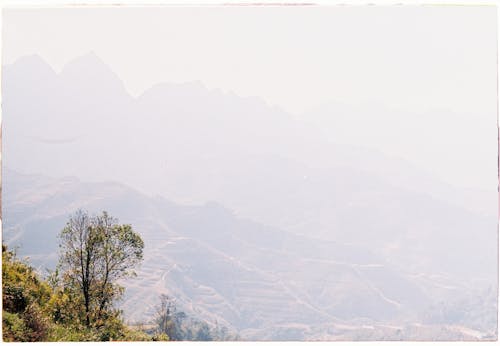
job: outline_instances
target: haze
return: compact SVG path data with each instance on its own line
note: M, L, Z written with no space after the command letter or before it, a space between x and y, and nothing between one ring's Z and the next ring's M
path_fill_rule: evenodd
M58 233L72 212L82 208L94 213L105 210L139 232L145 243L144 262L136 279L126 282L126 297L121 303L126 321L151 322L160 293L177 297L180 310L208 323L218 322L246 340L497 340L498 254L496 8L487 6L301 7L206 7L29 9L4 11L2 83L2 201L4 242L39 268L56 266Z
M346 116L350 126L341 137L335 132L328 133L339 141L377 149L392 156L403 158L454 185L491 190L496 188L496 10L488 6L398 6L246 7L223 7L112 8L4 9L3 64L9 64L26 55L38 54L57 71L75 57L94 52L122 79L127 90L135 97L158 82L181 83L199 81L208 88L232 92L242 97L256 96L293 114L300 119L311 120L311 112L319 113L318 108L330 106L337 110L356 108ZM330 116L321 118L320 127L330 129L335 122ZM374 131L362 127L369 119L379 125Z

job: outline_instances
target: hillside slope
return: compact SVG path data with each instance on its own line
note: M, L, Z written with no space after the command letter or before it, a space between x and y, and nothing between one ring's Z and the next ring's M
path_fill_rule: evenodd
M336 138L255 97L244 98L217 90L209 90L200 83L157 84L136 98L131 97L116 74L93 53L71 60L58 74L38 56L25 57L3 69L2 84L4 154L2 158L6 166L24 173L38 173L50 176L74 176L86 181L118 181L148 194L159 194L179 203L198 204L216 201L229 208L238 216L304 236L355 244L369 249L393 265L419 272L453 276L455 280L482 281L483 287L497 283L497 195L496 186L485 192L456 188L399 158L388 157L374 149L344 146L336 142ZM342 109L328 109L327 116L338 118L346 117ZM355 126L339 127L336 133L346 131L344 137L357 130ZM369 123L375 132L380 124Z
M25 175L6 169L4 173L4 238L10 246L19 245L19 253L30 257L41 268L54 266L57 255L57 235L64 225L69 214L80 208L95 212L106 210L141 233L145 241L145 260L136 280L126 281L127 293L122 305L128 321L145 321L152 317L159 293L167 293L176 297L182 309L212 323L216 320L239 332L246 339L348 339L368 325L377 330L375 334L366 334L366 340L381 334L399 338L383 325L391 325L404 330L409 323L431 321L425 315L440 298L449 303L453 297L470 297L476 294L470 286L453 280L401 270L366 248L333 241L324 241L287 232L235 216L230 210L215 202L197 206L179 205L160 197L149 197L124 185L115 183L85 183L75 178L55 179L43 176ZM492 313L477 333L483 336L493 333L491 326L495 317ZM429 331L431 337L464 338L464 333L446 334ZM462 320L471 328L475 322ZM451 320L437 323L451 324Z

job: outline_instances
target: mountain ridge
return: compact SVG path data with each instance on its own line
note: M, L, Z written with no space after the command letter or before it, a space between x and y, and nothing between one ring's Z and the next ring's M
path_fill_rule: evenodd
M175 138L179 132L206 139L209 148L219 143L212 151L219 152L223 143L230 143L237 148L250 152L258 148L243 145L243 140L264 139L263 148L276 147L275 152L289 156L293 150L293 155L301 161L309 157L325 162L333 160L326 157L317 157L321 151L330 150L338 163L366 169L372 174L384 175L383 167L391 167L390 180L399 186L429 192L442 199L476 210L485 210L496 215L497 209L490 206L497 204L496 194L492 192L473 194L474 202L466 202L472 198L461 198L467 192L450 187L440 188L446 184L415 166L405 167L408 163L398 158L401 164L394 164L395 160L386 158L374 149L350 149L343 153L328 143L336 139L303 122L299 122L290 115L255 97L243 98L239 96L207 89L201 84L193 88L193 83L164 83L148 88L139 98L123 92L123 83L98 56L89 54L79 57L77 62L85 67L79 72L82 77L61 81L60 74L55 73L47 63L37 56L30 57L36 64L51 70L52 77L34 79L29 82L19 77L27 68L24 58L4 67L3 84L5 108L6 142L10 142L8 133L15 131L17 136L24 135L29 123L39 131L29 130L30 138L56 142L60 137L60 129L72 133L63 138L76 140L87 146L87 141L81 136L106 136L106 132L116 131L117 122L121 122L119 133L123 133L122 138L114 134L112 140L123 142L128 138L136 147L124 148L140 160L141 156L138 152L138 143L131 138L139 136L149 136L154 143L143 143L144 150L161 156L162 152L152 146L178 146L188 154L190 150L202 150L194 147L195 142L182 142L180 138L171 141L158 138L159 133L151 132L147 121L161 122L173 118L167 125L180 128L164 133ZM87 96L80 93L73 95L68 92L81 82L81 78L99 78L102 70L115 77L110 83L93 83L106 85L105 92L93 93L89 86ZM165 102L165 89L184 94L180 103ZM160 103L144 102L147 94L159 88ZM53 95L40 96L43 90L48 90L74 102L70 105L64 104ZM36 107L18 103L11 95L13 90L24 99L29 98ZM207 111L192 110L191 100L201 101L208 106ZM8 122L10 113L16 114L16 123L24 125L22 131ZM145 188L151 191L151 187L142 186L128 178L127 183L141 189ZM245 122L247 118L256 121L255 115L261 117L256 127ZM207 120L219 119L217 127L204 122L203 117ZM242 129L240 122L252 131L239 135ZM283 137L280 142L273 140L274 135ZM101 123L102 130L89 124ZM36 113L43 114L39 119L33 118ZM73 114L72 122L68 122L68 114ZM319 142L311 147L311 138ZM15 143L25 148L29 143ZM222 134L217 132L225 128L229 130ZM190 118L200 123L185 122ZM47 125L61 124L54 129ZM170 151L164 148L164 154L171 155ZM37 85L37 91L27 91ZM237 117L229 115L242 111ZM35 75L38 68L27 75ZM97 180L104 180L103 172ZM217 131L213 137L208 131ZM108 107L110 111L103 111L103 107ZM173 192L170 186L165 192ZM86 179L91 172L85 172ZM234 126L234 136L230 133ZM307 143L302 139L307 135ZM235 111L228 111L232 106ZM422 182L420 178L427 175ZM89 101L81 102L88 97ZM161 111L165 107L168 112ZM135 132L134 136L128 134Z
M409 320L416 308L430 304L432 300L424 294L420 285L410 281L408 276L376 256L372 257L363 249L332 242L325 243L235 218L231 211L216 203L194 206L180 206L161 197L148 197L122 184L106 183L84 183L76 179L58 179L20 175L8 169L4 173L5 184L4 237L10 247L18 243L16 239L9 239L14 232L41 245L36 234L50 227L53 235L43 232L45 243L53 243L52 247L44 247L39 255L31 258L35 262L50 255L57 243L54 232L58 232L71 212L82 207L95 212L107 210L123 222L132 224L143 236L146 246L144 263L138 273L138 278L126 283L127 295L122 306L129 320L143 319L153 314L155 302L152 292L172 294L187 312L229 326L249 339L257 338L264 325L276 324L276 328L287 335L283 328L291 323L315 325L354 323L353 328L360 328L356 311L364 311L370 323L394 323L407 313ZM48 191L43 199L27 199L32 191ZM22 254L30 248L23 245L19 250ZM340 277L349 278L347 282L338 281ZM68 209L68 197L73 202ZM26 203L35 209L26 208ZM20 208L24 213L18 214Z
M461 295L470 302L475 295L497 285L497 244L496 192L472 200L467 190L455 188L403 161L398 161L374 149L342 146L336 140L313 125L294 119L287 113L256 98L243 97L206 88L202 84L163 84L134 99L105 63L83 57L77 66L84 66L62 75L41 66L36 56L5 68L3 76L4 166L29 174L24 176L6 169L4 183L4 236L39 263L56 260L56 234L74 208L106 209L123 222L129 222L138 227L154 251L146 255L144 279L128 286L129 298L123 308L144 317L141 301L154 308L154 297L144 298L145 288L178 296L185 309L232 325L249 339L345 337L348 329L364 335L363 322L398 338L382 325L396 321L403 333L412 333L414 326L403 327L404 323L434 321L454 323L483 331L487 334L492 330L492 312L484 313L486 322L457 309L455 302ZM472 308L478 316L487 311L485 298ZM439 301L456 317L439 317ZM336 336L328 315L341 319L336 328L344 331ZM44 177L74 176L76 180ZM339 327L343 320L349 328ZM427 305L431 312L421 311Z

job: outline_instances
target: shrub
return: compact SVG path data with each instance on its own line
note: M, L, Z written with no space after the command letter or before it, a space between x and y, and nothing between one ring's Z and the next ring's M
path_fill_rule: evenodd
M17 314L11 313L3 310L2 322L3 336L3 341L28 341L25 337L26 331L26 327L23 319Z

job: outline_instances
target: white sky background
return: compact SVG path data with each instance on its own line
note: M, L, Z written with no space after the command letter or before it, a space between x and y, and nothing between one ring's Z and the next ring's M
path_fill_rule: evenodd
M330 100L350 102L377 101L392 106L415 109L442 108L459 111L490 112L494 102L496 78L492 69L496 59L496 44L495 9L487 6L399 7L330 7L197 7L72 9L16 11L7 9L4 19L4 64L11 63L21 56L38 53L59 71L67 61L94 50L124 81L129 91L135 96L159 81L181 82L201 80L207 87L233 91L243 96L257 95L294 113L298 113Z
M496 9L491 6L401 6L259 7L231 7L91 8L23 10L4 9L3 26L3 64L10 64L23 55L38 54L58 71L71 59L93 51L118 74L132 95L138 95L154 84L161 82L185 82L198 80L208 87L231 91L241 96L257 96L298 116L320 105L331 102L352 105L375 104L410 112L450 111L473 122L477 131L439 152L439 141L446 141L446 127L441 138L434 138L437 152L409 156L406 148L398 148L397 142L370 143L382 150L407 159L453 183L464 186L487 188L496 187L496 101L497 97L496 58ZM461 122L463 133L467 135L467 123ZM448 152L455 160L442 160ZM449 153L449 147L457 149L454 153Z

